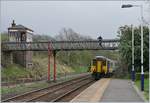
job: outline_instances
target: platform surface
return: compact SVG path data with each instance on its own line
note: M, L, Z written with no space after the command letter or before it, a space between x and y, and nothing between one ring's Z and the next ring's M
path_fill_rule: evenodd
M90 86L78 95L72 100L70 101L73 102L96 102L100 101L100 99L102 96L104 92L110 81L110 78L104 78L102 79L101 79L96 82Z
M112 79L109 84L103 95L103 96L100 101L103 102L144 102L142 98L138 95L136 91L132 85L133 85L130 80L116 79Z
M71 102L144 102L144 101L138 94L132 85L133 85L130 80L119 79L115 79L103 78L96 82L92 85L86 89L78 95L73 99L72 98Z

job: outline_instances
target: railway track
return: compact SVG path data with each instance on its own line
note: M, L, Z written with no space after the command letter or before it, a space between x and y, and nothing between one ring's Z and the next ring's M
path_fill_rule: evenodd
M11 102L9 101L18 102L35 102L39 101L46 102L50 101L52 102L57 101L64 97L64 96L68 95L73 92L77 90L83 86L84 86L94 81L93 80L91 77L91 75L84 75L86 76L81 76L77 78L67 81L60 83L55 84L48 87L37 90L22 94L23 95L20 95L6 99L1 102Z
M89 82L75 88L71 90L65 94L59 97L52 101L50 102L68 102L73 99L73 98L79 94L84 90L95 82L96 81L91 80L93 81L89 81Z

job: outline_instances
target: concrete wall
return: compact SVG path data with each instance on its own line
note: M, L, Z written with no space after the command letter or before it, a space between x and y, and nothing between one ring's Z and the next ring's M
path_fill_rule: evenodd
M14 52L13 53L13 61L14 63L22 65L24 67L26 67L25 59L25 55L26 55L24 51L16 51Z
M32 67L32 51L16 51L18 52L14 52L13 55L14 63L22 65L23 67L30 68Z
M13 64L13 53L11 52L1 52L1 62L2 66L6 67L11 64Z
M17 51L13 52L2 52L1 61L2 66L7 67L9 65L14 63L19 64L24 67L27 68L32 68L32 55L33 55L32 51Z
M33 65L32 60L33 52L31 51L26 51L26 61L25 59L26 63L26 68L32 68Z

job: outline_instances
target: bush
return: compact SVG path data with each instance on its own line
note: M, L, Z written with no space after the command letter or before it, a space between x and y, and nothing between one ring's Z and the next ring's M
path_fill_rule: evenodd
M13 65L10 65L6 68L1 70L2 78L6 79L6 78L10 80L15 80L16 78L27 77L28 77L29 73L29 71L28 70L24 68L19 65L15 64L11 64Z

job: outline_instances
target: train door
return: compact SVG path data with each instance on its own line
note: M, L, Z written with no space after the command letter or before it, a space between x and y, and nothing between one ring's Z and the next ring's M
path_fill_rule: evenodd
M97 61L97 72L101 73L102 67L102 61L98 60Z
M97 59L96 62L96 72L95 79L97 80L101 78L102 65L102 61Z
M110 65L110 61L107 61L107 73L109 73Z
M92 74L94 72L96 72L96 59L93 59L91 63L91 70Z
M105 75L107 71L107 65L106 60L103 60L103 66L102 71L103 69L102 74Z

